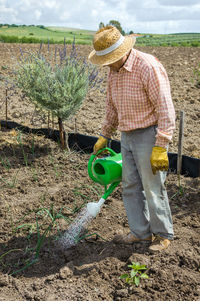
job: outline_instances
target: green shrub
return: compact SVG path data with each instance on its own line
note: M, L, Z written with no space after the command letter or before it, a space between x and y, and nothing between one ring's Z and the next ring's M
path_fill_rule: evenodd
M67 120L69 116L74 115L81 105L89 89L100 84L101 79L98 79L98 72L95 67L93 67L85 61L85 59L77 56L74 43L70 56L67 56L66 46L64 44L64 49L59 51L59 63L57 63L57 58L47 57L46 59L40 52L34 53L30 52L20 58L20 62L15 71L15 80L17 85L28 98L37 106L50 112L52 115L57 117L60 128L60 136L63 148L65 147L65 143L63 133L63 126L62 121Z
M199 47L200 46L200 42L198 41L193 41L192 43L191 41L191 46L194 47Z
M180 42L180 45L185 47L190 45L188 45L188 42L187 42L184 41Z
M176 47L180 46L178 42L173 42L172 41L171 46Z
M0 40L4 42L5 43L18 43L19 42L19 38L16 36L9 36L1 35L0 38Z

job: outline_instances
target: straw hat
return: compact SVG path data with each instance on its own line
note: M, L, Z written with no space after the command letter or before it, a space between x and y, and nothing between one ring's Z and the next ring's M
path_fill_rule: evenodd
M99 65L108 65L113 63L121 59L134 45L136 40L134 37L128 36L123 36L117 28L113 26L107 26L103 28L102 28L95 33L93 40L93 44L94 50L90 53L88 58L91 63Z

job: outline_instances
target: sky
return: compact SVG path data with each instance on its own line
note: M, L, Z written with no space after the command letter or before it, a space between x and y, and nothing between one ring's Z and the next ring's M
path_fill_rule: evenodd
M128 33L131 29L134 33L161 33L165 34L183 32L200 32L200 0L0 0L0 23L5 24L32 25L57 26L81 29L94 30L98 30L100 22L108 24L110 20L115 20L119 21L124 31Z

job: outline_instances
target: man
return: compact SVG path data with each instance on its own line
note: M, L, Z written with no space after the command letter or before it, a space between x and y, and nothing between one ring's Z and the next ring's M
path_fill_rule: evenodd
M94 147L94 153L106 146L108 141L117 129L121 131L122 176L123 199L131 232L127 235L118 235L113 239L117 243L122 243L129 244L137 242L151 242L149 249L155 252L164 250L169 246L174 234L171 213L166 190L164 184L169 164L167 154L168 144L172 137L173 131L175 127L175 112L171 97L170 86L167 74L163 66L156 58L149 54L144 53L133 48L135 41L131 36L122 36L120 32L113 26L106 26L95 33L93 43L94 49L89 56L89 60L94 64L110 67L108 82L106 106L106 114L101 133Z

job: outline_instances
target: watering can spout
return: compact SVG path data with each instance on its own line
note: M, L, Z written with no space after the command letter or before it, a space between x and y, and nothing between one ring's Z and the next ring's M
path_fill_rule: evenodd
M104 198L101 198L97 203L93 202L88 203L87 205L87 209L89 213L92 217L96 217L97 215L100 211L102 205L104 204L105 200Z
M119 184L121 182L114 182L116 183L112 183L97 203L95 202L91 202L87 204L87 210L89 214L93 217L97 217L95 216L99 213L102 206L107 198L114 190Z

